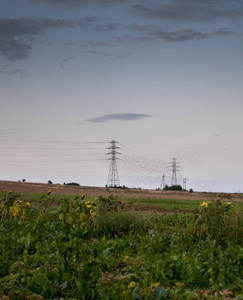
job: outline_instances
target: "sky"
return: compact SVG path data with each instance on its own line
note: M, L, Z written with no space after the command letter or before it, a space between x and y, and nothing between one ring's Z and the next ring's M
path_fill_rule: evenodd
M166 183L170 186L172 174L171 166L172 158L177 158L177 180L180 185L186 178L186 188L196 191L219 192L243 192L242 172L243 168L243 83L243 0L149 0L0 0L0 105L0 179L17 181L24 179L29 182L46 182L50 180L54 183L75 182L87 186L106 186L111 160L111 140L117 141L117 167L121 186L153 189L160 188L164 173Z

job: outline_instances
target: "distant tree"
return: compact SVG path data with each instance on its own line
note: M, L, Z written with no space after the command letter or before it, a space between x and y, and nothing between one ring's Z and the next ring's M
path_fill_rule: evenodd
M50 180L48 180L48 184L52 184L53 182Z
M22 182L26 182L26 179L22 179Z
M162 189L165 190L180 191L182 191L182 186L180 185L171 185L173 186L164 185L166 186Z
M71 183L66 183L66 185L73 186L81 186L79 184L74 182L69 182Z
M190 188L189 191L191 193L193 193L194 192L192 188Z

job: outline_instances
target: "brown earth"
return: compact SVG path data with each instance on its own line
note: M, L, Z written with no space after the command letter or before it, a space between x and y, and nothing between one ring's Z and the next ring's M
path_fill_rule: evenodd
M38 193L40 194L49 190L51 190L52 194L71 195L81 195L83 194L87 196L107 196L111 193L119 199L126 198L149 198L154 199L195 200L203 201L217 198L218 193L195 192L191 193L186 191L181 192L173 191L163 191L132 189L119 189L109 188L109 192L105 187L78 186L73 186L54 184L33 183L25 182L4 181L0 181L0 191L9 191L21 193ZM226 197L229 196L231 197L232 201L236 201L243 202L243 194L231 194L224 194Z

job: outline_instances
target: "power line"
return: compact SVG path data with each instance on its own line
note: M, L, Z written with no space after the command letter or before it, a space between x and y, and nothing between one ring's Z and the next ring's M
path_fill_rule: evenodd
M83 148L79 147L69 148L51 148L35 147L0 147L0 149L6 149L23 150L102 150L100 149L104 150L104 148Z
M100 142L94 141L90 142L76 141L49 141L33 140L21 140L21 142L30 143L28 142L33 143L41 143L58 144L87 144L108 144L111 142L101 141L103 142L98 141Z
M84 162L91 161L99 161L103 160L105 161L108 159L90 159L86 160L57 160L53 161L47 160L30 160L32 161L28 160L24 161L22 160L18 161L20 160L12 161L0 161L0 163L37 163L41 162L39 163L46 162L50 163L61 162L77 162L86 161Z
M34 157L59 157L72 156L70 157L75 156L80 156L80 154L56 154L58 155L50 154L42 154L38 155L34 154L35 155L31 154L0 154L1 156L5 156L16 157L16 156L21 157L31 157L29 156ZM81 154L84 155L96 156L99 155L105 155L103 154Z

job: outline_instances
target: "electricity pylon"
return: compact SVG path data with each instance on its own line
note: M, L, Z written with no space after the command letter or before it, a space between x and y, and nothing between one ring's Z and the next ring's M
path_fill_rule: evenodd
M186 183L187 179L184 178L183 181L183 190L186 190Z
M179 163L178 163L176 158L172 158L172 162L170 163L169 167L168 167L171 172L172 170L172 176L171 183L172 187L173 185L177 185L178 184L177 181L177 171L179 171L180 170Z
M161 190L164 189L165 185L165 174L163 174L160 188Z
M122 153L115 151L118 149L120 149L121 148L115 145L119 142L113 140L109 143L111 143L111 147L107 148L111 150L108 154L107 152L107 154L112 156L108 159L112 161L111 162L108 176L107 185L109 187L116 187L120 186L118 172L117 167L116 160L119 159L116 155L120 154Z

